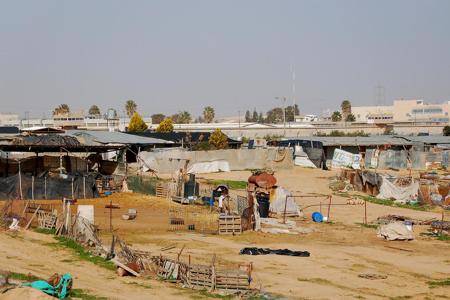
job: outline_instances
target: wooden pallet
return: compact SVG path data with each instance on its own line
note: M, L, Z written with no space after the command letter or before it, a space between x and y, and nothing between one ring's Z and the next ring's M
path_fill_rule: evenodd
M37 211L38 223L40 228L51 229L56 228L57 216L52 213L46 212L39 209L38 213Z
M241 234L242 232L242 224L241 217L239 216L235 216L232 215L228 216L219 216L219 225L218 234L221 235L232 235Z
M250 283L250 278L248 273L244 271L238 270L226 270L222 271L217 271L215 280L216 278L215 288L221 290L231 290L236 291L241 290L245 290L249 289Z
M169 196L169 189L167 185L168 184L163 183L159 183L156 185L156 189L155 194L157 197L168 198Z
M196 265L191 265L188 267L187 282L188 286L194 289L200 289L213 288L214 284L213 271L211 267L210 266Z

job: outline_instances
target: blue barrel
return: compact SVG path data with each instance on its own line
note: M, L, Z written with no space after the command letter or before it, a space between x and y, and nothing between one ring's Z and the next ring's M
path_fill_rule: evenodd
M209 197L209 206L214 206L214 198L213 197Z
M104 194L105 196L109 196L113 194L112 193L111 191L105 191Z
M317 223L323 222L323 215L319 212L314 212L312 215L312 220L315 222L319 222Z

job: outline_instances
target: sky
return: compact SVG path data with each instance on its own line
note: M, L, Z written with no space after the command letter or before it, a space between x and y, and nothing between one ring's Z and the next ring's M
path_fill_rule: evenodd
M283 103L275 97L286 97L289 105L295 99L302 113L321 114L325 109L336 110L344 99L350 100L354 106L388 104L394 99L423 99L429 102L450 101L450 0L314 0L306 1L222 0L100 1L0 0L0 112L11 112L38 117L49 116L58 104L67 103L73 111L86 110L95 103L103 110L112 107L123 115L125 100L132 99L137 103L139 113L146 115L157 113L171 114L186 110L197 117L207 105L214 106L217 116L236 116L249 108L264 112Z

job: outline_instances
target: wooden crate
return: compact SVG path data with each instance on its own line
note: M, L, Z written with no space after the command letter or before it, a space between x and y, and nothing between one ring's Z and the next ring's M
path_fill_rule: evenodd
M229 215L231 216L219 216L219 222L218 231L219 235L226 235L233 234L231 235L241 234L242 232L242 224L241 217L239 216L235 216Z

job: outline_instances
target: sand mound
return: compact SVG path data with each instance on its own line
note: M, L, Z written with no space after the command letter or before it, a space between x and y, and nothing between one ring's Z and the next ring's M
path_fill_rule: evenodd
M19 299L38 300L45 300L52 299L54 300L55 298L48 295L40 291L30 287L20 287L7 291L5 294L1 294L0 297L1 300L8 300L6 299L15 300Z

